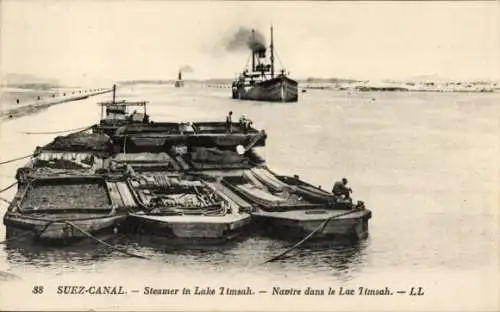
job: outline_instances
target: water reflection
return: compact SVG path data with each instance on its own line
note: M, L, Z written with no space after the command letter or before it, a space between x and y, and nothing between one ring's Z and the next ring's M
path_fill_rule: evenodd
M246 236L221 244L213 244L205 245L199 244L171 245L167 240L149 236L135 236L119 235L105 241L129 252L146 257L150 260L157 262L168 263L177 267L206 266L208 270L224 267L230 269L247 268L247 269L276 267L292 271L328 271L341 278L349 278L353 273L358 272L366 257L367 241L352 243L338 241L305 243L291 252L284 258L271 263L263 264L268 260L294 245L289 241L275 239L262 236L252 237ZM46 246L24 241L13 240L7 242L4 248L7 261L13 266L31 266L37 268L43 267L51 269L63 267L68 268L91 266L96 263L111 262L129 257L96 242L87 240L70 246Z
M316 242L304 245L291 252L286 258L276 261L283 265L288 270L302 271L311 272L311 275L316 275L321 272L325 278L333 276L340 280L350 280L360 273L365 264L367 257L367 252L369 245L369 239L357 242L340 241L320 242Z
M105 261L115 259L122 256L119 254L110 252L109 248L92 241L83 241L77 244L68 246L50 246L37 244L34 242L29 242L25 240L11 240L6 242L4 249L7 261L13 265L30 265L38 267L48 267L62 263L72 263L81 265L90 264L96 261Z

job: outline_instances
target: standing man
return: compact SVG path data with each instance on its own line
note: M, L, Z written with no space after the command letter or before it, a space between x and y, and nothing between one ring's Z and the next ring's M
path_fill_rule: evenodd
M334 187L333 185L332 193L336 196L344 196L345 198L350 200L350 193L352 192L351 188L347 187L347 184L348 182L346 178L344 178L340 181L335 182Z
M229 133L232 133L232 116L233 112L231 110L226 118L226 127Z

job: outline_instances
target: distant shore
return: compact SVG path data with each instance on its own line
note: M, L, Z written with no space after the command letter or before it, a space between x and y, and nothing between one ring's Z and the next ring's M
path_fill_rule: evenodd
M302 90L314 89L344 91L361 92L455 92L478 93L500 92L500 83L492 81L380 81L364 81L348 79L333 79L314 79L298 80L299 86ZM189 79L184 81L186 85L194 85L212 88L231 88L232 79L211 79L201 80ZM122 85L147 84L157 84L174 86L175 80L137 80L133 81L123 81L119 83Z
M448 92L485 93L500 92L500 85L495 82L372 82L368 81L366 82L342 83L304 83L300 85L303 89L320 89L346 91L369 92Z

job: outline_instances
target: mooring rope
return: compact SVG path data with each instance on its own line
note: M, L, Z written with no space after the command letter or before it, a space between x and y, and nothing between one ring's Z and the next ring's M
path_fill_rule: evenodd
M83 234L87 237L113 250L124 254L133 257L147 260L151 260L151 258L129 252L112 245L96 237L90 233L81 228L72 222L68 220L50 220L43 228L41 231L36 231L35 233L39 238L42 233L47 232L51 232L50 230L48 231L47 230L51 224L61 222L69 225ZM15 237L11 237L3 241L0 241L0 244L4 244L9 241L21 238L28 235L32 235L34 233L29 231L25 233ZM81 219L74 219L71 221L77 221Z
M8 186L3 189L0 190L0 194L1 193L8 190L17 184L18 183L17 181L12 184Z
M4 198L0 197L0 200L10 205L12 203Z
M36 134L55 134L68 132L72 131L76 131L80 130L82 131L87 130L93 127L94 126L84 126L86 127L82 127L71 129L57 131L47 132L21 132L24 134L29 134L27 135Z
M0 162L0 165L6 164L12 162L19 160L20 160L34 156L34 154L31 154L27 155L11 159L6 161Z
M83 234L99 243L104 245L114 250L127 255L137 258L143 259L150 260L150 258L132 253L129 252L116 247L96 237L84 230L79 227L70 221L65 221L65 223L71 226L79 231Z
M322 231L330 221L336 218L350 214L356 212L357 212L361 209L355 209L344 213L333 216L325 220L317 227L305 237L300 241L295 244L294 245L278 255L264 262L263 263L263 264L275 261L280 259L287 254L301 245L308 240L316 233L321 230Z

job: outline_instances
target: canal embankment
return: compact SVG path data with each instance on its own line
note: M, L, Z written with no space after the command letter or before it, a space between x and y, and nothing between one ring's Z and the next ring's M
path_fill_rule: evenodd
M95 88L93 89L65 90L64 92L38 95L33 98L25 99L27 98L19 98L11 99L9 103L2 101L0 108L0 120L11 119L20 117L38 112L51 106L68 102L80 100L106 93L111 92L112 88Z

